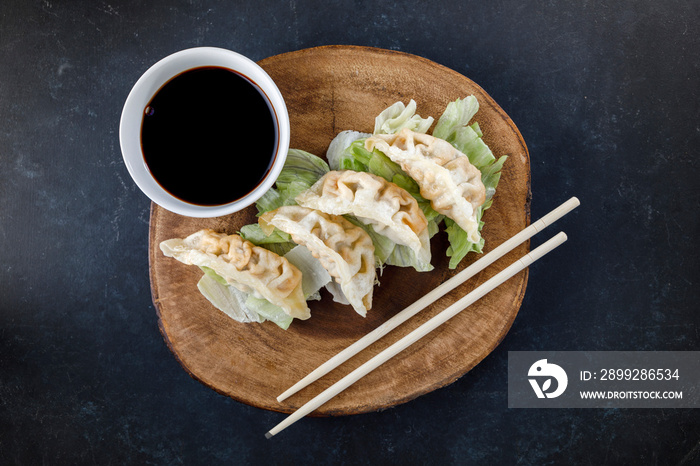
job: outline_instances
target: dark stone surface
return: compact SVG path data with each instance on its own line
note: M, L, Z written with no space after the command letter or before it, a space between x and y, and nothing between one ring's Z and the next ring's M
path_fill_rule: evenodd
M0 464L214 464L301 463L378 464L698 464L700 460L700 416L696 410L629 409L589 410L508 410L507 405L507 351L512 350L699 350L700 344L698 238L698 195L700 9L696 1L579 2L322 2L92 1L6 0L0 3L0 402ZM515 121L529 146L532 164L533 220L574 194L583 205L555 227L567 231L571 240L551 257L533 266L524 303L511 331L496 351L455 384L384 412L339 418L306 419L270 441L262 435L285 416L236 403L191 379L170 354L158 330L148 282L147 243L149 203L132 182L122 162L117 133L122 104L133 83L148 66L169 53L192 46L209 45L230 48L257 60L280 53L324 44L356 44L399 50L426 57L468 76L487 90Z

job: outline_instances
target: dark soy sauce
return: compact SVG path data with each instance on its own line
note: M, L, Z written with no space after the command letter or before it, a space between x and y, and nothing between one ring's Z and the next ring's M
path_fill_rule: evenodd
M145 161L156 181L173 196L190 203L208 206L221 205L240 199L253 190L265 178L271 167L277 142L275 119L264 95L246 78L230 70L217 67L202 67L189 70L173 78L160 89L145 108L141 132L141 143Z

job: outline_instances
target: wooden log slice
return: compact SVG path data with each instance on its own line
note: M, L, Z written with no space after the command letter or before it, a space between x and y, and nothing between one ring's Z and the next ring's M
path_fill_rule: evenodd
M178 216L154 204L151 209L149 251L152 294L163 336L175 356L190 375L216 391L253 406L285 413L294 411L317 394L481 284L529 250L529 241L322 379L281 403L276 402L277 396L322 363L477 259L477 255L469 255L456 271L448 270L446 233L441 232L432 239L434 271L422 274L406 268L386 267L375 290L373 307L363 319L349 307L334 303L324 290L322 301L311 302L312 319L294 322L286 332L272 323L239 324L215 308L199 293L196 285L202 274L198 267L188 266L163 256L158 246L162 240L186 236L204 227L233 234L242 226L256 221L254 207L226 217L199 219ZM332 138L341 130L373 131L374 117L393 102L416 100L419 115L440 117L448 102L474 94L481 106L476 118L483 131L485 140L496 156L509 155L492 207L484 214L485 251L489 251L529 224L530 190L530 170L528 150L515 124L486 92L465 76L424 58L400 52L353 46L329 46L301 50L268 58L259 62L279 86L288 107L291 121L291 146L323 157ZM513 323L524 296L528 274L524 271L321 407L314 415L347 415L373 411L394 406L454 382L487 356L501 341Z

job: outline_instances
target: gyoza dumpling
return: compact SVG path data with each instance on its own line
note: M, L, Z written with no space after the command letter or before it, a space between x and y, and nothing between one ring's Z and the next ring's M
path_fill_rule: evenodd
M261 297L283 309L289 316L303 320L310 318L310 312L302 291L302 273L286 259L266 249L259 247L237 235L228 235L208 229L204 229L193 234L184 239L177 238L164 241L159 246L164 254L188 265L196 265L211 268L231 285L245 293L253 293L257 298Z
M291 235L293 241L308 248L338 284L355 311L364 317L367 310L371 308L374 284L376 279L374 248L371 238L363 229L354 225L343 217L328 214L301 206L285 206L265 213L258 220L264 233L270 234L276 228Z
M313 186L296 197L296 202L300 205L335 215L352 214L364 223L371 224L376 232L387 237L396 243L410 247L422 263L430 263L430 239L426 219L416 200L404 189L378 176L369 173L345 170L343 171L331 171L318 180Z
M408 129L404 129L396 134L380 134L372 136L365 141L365 147L369 150L377 149L399 164L403 170L417 182L422 196L430 201L434 210L454 220L468 235L469 240L476 243L480 240L477 217L477 210L485 202L485 190L480 171L470 163L469 158L446 141L426 134L416 133Z

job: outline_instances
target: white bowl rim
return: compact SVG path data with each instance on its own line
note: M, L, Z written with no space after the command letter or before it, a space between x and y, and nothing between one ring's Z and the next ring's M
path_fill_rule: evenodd
M272 79L257 63L238 53L230 50L216 47L195 47L176 52L163 58L151 66L137 81L131 90L125 102L120 119L119 136L123 159L130 175L141 191L155 203L174 213L190 217L205 218L227 215L241 210L251 205L273 186L284 165L289 147L290 135L289 116L283 96ZM272 166L264 180L252 191L243 197L226 204L211 206L196 205L177 198L164 189L156 182L146 164L141 151L140 134L143 110L155 93L169 80L187 70L205 66L218 66L230 69L246 77L254 82L267 98L277 122L277 149Z

